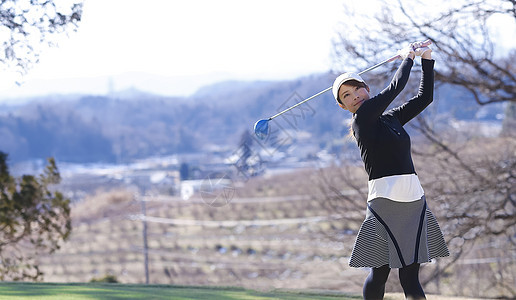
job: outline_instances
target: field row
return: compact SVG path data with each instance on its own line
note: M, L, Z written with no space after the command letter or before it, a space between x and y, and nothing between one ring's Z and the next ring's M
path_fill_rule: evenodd
M303 205L310 208L309 199L273 202L268 200L260 204L298 210L295 214L280 215L302 217L293 222L276 225L251 226L243 225L217 227L193 226L146 222L147 250L149 277L151 283L238 285L257 287L291 287L320 288L350 282L357 288L361 285L360 278L356 281L341 280L342 270L347 267L347 260L354 237L352 232L346 231L339 220L324 220L310 217L311 210L300 210L293 207ZM45 280L58 282L87 281L107 275L115 275L119 281L127 283L145 283L144 221L132 218L128 214L138 212L141 204L124 202L110 207L113 217L106 213L96 219L92 217L87 221L75 222L71 237L56 254L40 258L40 266L45 275ZM177 220L177 205L181 205L181 212L192 210L205 213L200 220L217 222L223 212L232 211L234 207L240 206L236 211L248 211L246 207L257 205L250 202L232 203L226 208L214 209L201 204L156 202L147 202L147 215L161 216ZM254 216L271 218L271 212L251 210ZM195 214L180 215L180 221ZM341 237L337 242L334 238L337 234ZM364 272L358 271L363 278Z

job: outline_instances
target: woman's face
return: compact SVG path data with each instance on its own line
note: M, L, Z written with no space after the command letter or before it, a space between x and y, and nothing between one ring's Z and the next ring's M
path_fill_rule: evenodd
M349 84L345 83L339 89L338 95L341 103L341 107L345 109L350 111L351 113L355 113L364 101L371 99L369 93L370 91L368 86L357 83L353 84Z

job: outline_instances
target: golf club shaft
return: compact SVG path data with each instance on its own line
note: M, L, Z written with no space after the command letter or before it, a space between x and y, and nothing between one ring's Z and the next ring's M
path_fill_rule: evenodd
M267 119L271 120L281 115L314 98L332 89L332 86L329 87L321 91L302 101L274 115ZM396 60L400 56L398 55L392 57L365 70L358 73L360 75L379 67L389 62Z
M267 119L267 120L271 120L281 115L314 98L332 89L332 86L329 87L298 103L272 116ZM362 75L363 74L379 67L385 64L393 61L401 57L399 56L401 55L395 55L390 58L364 70L358 73L358 75ZM431 40L427 40L422 43L422 47L425 47L431 44Z
M396 55L384 61L366 69L358 73L358 75L361 75L374 69L378 68L378 67L390 62L391 62L399 58L400 56L398 55Z
M330 87L317 93L310 97L288 108L280 112L275 115L268 118L268 120L271 120L275 118L280 115L285 113L306 102L328 91L332 89L331 85Z

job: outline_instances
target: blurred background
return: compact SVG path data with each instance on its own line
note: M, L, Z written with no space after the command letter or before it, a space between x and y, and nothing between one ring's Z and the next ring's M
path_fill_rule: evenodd
M7 0L0 3L2 48L0 55L0 134L2 202L1 206L0 275L1 280L38 280L52 282L114 281L124 283L144 283L240 286L261 289L281 288L334 290L360 294L367 270L349 268L347 264L356 233L366 213L367 178L355 143L348 135L351 114L338 108L329 92L271 121L271 135L265 140L257 139L252 131L255 121L268 117L330 86L341 72L362 70L386 59L410 42L431 39L436 77L434 101L421 116L406 126L413 140L413 158L431 207L444 233L452 256L424 265L421 276L427 293L480 298L516 297L516 172L516 79L514 61L516 57L516 4L512 0L438 2L369 0L358 3L337 0L319 1L135 1L66 0L40 1ZM399 65L399 60L363 75L375 95L387 85ZM409 83L395 105L417 94L421 63L417 57ZM395 275L387 291L401 292Z

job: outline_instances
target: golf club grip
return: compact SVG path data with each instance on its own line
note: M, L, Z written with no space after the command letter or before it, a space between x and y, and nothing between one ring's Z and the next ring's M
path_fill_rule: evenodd
M401 55L394 55L394 56L381 63L377 65L378 66L382 64L394 61L401 57L399 56ZM421 47L426 47L432 44L432 41L429 39L428 39L423 42L422 41ZM362 72L361 73L365 73L365 72L370 70L371 69L377 67L375 66L373 66L373 67L369 69ZM358 74L360 75L360 73Z
M421 46L424 47L426 47L432 44L432 41L429 39L428 39L424 41Z

